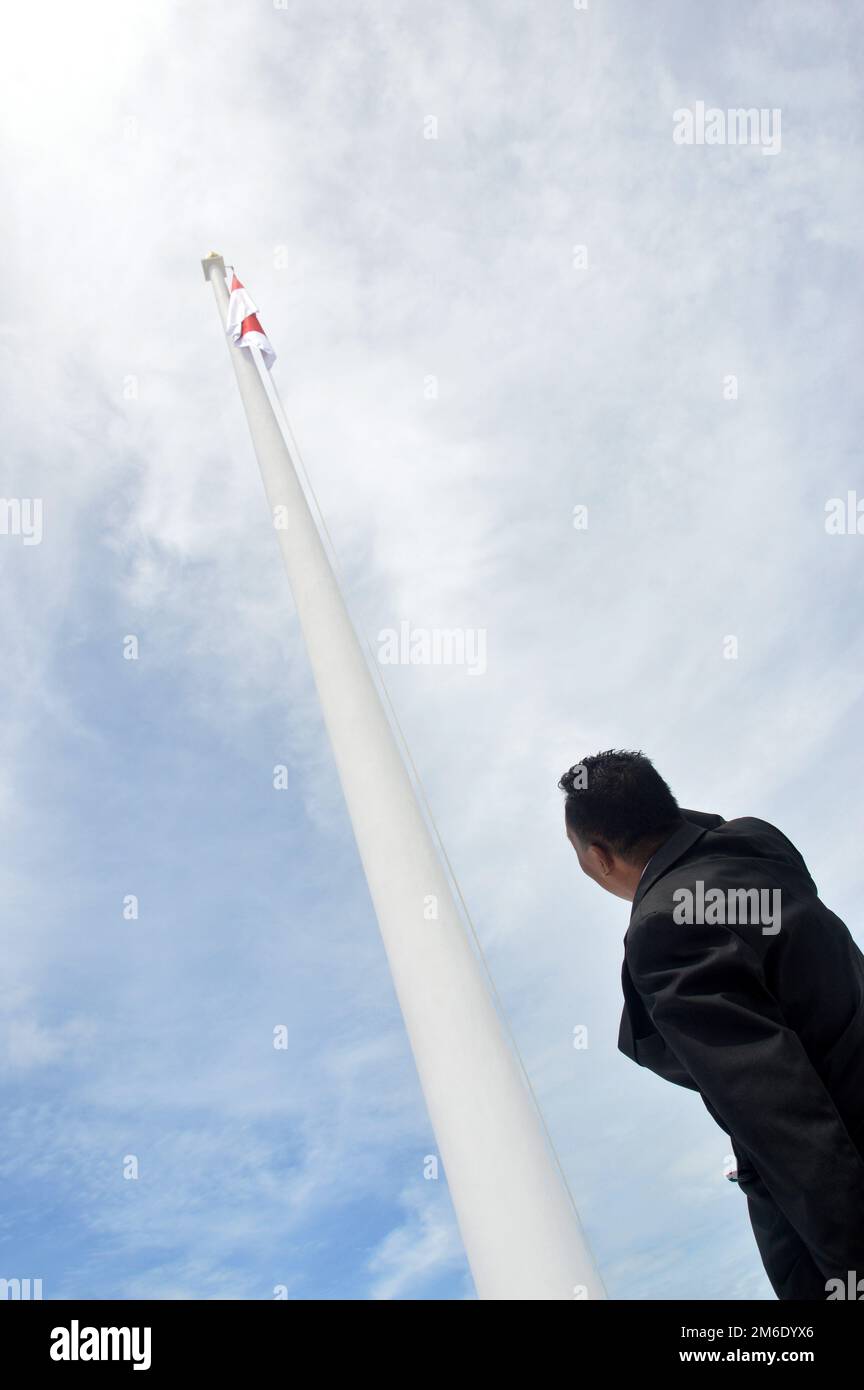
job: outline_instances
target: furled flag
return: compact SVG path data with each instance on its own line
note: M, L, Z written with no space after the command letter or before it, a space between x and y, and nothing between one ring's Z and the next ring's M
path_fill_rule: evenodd
M257 307L249 294L234 272L233 267L228 267L226 274L226 282L230 293L227 318L226 330L232 341L237 345L246 347L257 346L268 369L272 368L276 355L257 318Z

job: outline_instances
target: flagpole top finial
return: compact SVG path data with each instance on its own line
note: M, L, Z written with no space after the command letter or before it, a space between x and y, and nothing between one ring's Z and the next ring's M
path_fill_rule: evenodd
M205 280L209 280L211 270L218 268L224 273L224 262L222 256L217 252L211 251L201 262Z

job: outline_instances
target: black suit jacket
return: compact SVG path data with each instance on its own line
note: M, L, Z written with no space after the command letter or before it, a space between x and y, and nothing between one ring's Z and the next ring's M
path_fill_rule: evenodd
M752 817L723 822L721 817L683 810L684 823L649 861L633 902L622 974L625 1001L618 1046L629 1057L668 1080L700 1092L707 1109L730 1138L738 1164L738 1183L747 1196L751 1221L769 1279L779 1298L825 1299L827 1279L864 1276L864 958L843 922L822 904L801 854L777 828ZM704 889L780 889L779 931L756 924L688 925L674 919L685 888L696 896L700 879Z

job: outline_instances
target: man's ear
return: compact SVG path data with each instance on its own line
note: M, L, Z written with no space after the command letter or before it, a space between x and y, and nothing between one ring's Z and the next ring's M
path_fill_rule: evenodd
M613 858L609 850L604 846L596 842L591 842L588 847L588 852L593 866L601 878L605 878L610 875L614 866Z

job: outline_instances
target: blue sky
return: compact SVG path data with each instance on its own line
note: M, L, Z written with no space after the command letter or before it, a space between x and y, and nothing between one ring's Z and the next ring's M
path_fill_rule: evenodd
M727 1141L695 1098L634 1067L616 1051L625 909L581 878L562 833L557 776L583 754L608 746L643 747L686 806L773 819L800 845L827 902L858 931L862 537L825 534L825 502L864 485L860 464L860 21L839 3L610 4L288 3L68 6L53 0L12 20L6 108L11 219L0 329L5 430L3 496L44 499L42 544L0 535L4 601L0 781L4 923L0 978L2 1277L42 1277L45 1297L273 1297L462 1299L473 1295L444 1183L422 1179L433 1142L335 775L200 256L218 248L250 287L280 358L273 372L318 490L364 631L412 625L486 629L489 668L393 667L388 683L612 1297L770 1297L738 1191L721 1176ZM697 103L782 110L782 149L675 146L672 112ZM138 921L122 918L125 894L140 898ZM288 789L272 789L274 764L289 767ZM126 635L139 638L139 660L122 659ZM589 506L587 530L572 527L575 505ZM589 1028L588 1050L572 1049L577 1024Z

